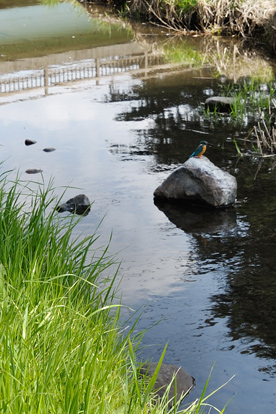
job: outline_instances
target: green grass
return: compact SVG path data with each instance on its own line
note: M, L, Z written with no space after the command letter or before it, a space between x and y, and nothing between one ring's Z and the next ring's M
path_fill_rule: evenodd
M93 246L98 236L94 234L85 238L73 239L72 232L82 217L58 215L55 209L59 202L53 194L52 184L45 188L40 184L16 182L11 183L2 175L0 191L0 236L1 240L0 259L0 412L12 414L108 414L177 413L178 401L172 409L168 410L168 394L159 402L153 392L155 380L165 354L165 348L152 379L139 375L140 365L136 359L137 348L143 334L133 337L133 330L127 335L122 335L119 321L120 305L114 298L113 287L116 276L105 277L114 261L108 254L108 246L100 251ZM205 403L204 391L200 404L196 402L182 412L196 414Z
M245 117L251 117L255 119L261 119L269 116L271 99L273 98L275 91L274 86L272 82L266 84L267 90L265 93L261 90L261 86L264 85L262 82L255 79L252 77L249 79L247 79L240 83L234 85L230 85L224 94L230 96L234 98L234 103L231 108L231 116L235 119L241 120Z
M104 252L98 257L94 256L92 263L87 266L88 253L95 240L94 235L81 241L71 242L72 230L77 222L60 223L54 210L46 217L46 209L54 200L49 189L30 194L31 201L30 205L18 203L20 199L28 190L25 186L18 192L18 183L7 192L2 188L0 194L1 207L0 218L1 245L0 260L0 373L0 412L7 413L74 413L107 412L104 407L109 404L112 412L120 403L122 383L113 380L118 374L117 367L123 370L120 361L125 345L117 340L116 318L111 318L110 313L114 305L110 304L113 280L100 282L99 275L112 264Z
M244 79L242 82L234 83L230 82L226 84L221 85L221 90L220 95L222 96L234 98L230 108L229 114L222 113L217 109L211 112L208 108L203 110L204 118L209 121L213 121L214 125L227 124L238 125L243 127L264 120L269 128L271 121L272 102L274 107L275 93L275 86L273 82L264 83L257 79L252 77Z

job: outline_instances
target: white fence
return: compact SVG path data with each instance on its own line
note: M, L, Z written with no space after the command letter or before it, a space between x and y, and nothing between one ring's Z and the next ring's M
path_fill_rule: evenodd
M142 53L140 54L125 56L118 56L110 58L101 58L91 59L59 65L49 65L42 69L29 70L16 72L12 74L8 74L0 75L0 94L12 93L31 89L44 88L46 94L49 87L75 81L96 78L101 78L105 76L111 76L120 73L130 73L139 70L147 70L151 67L161 64L161 57L154 53Z

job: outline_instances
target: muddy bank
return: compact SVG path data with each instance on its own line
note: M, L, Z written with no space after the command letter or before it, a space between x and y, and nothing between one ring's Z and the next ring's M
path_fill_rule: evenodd
M165 27L171 31L179 33L187 34L195 32L205 34L212 34L228 36L239 36L247 39L251 39L265 45L273 52L276 50L276 2L269 0L247 0L243 1L227 0L214 2L210 0L192 0L184 3L178 0L168 2L164 0L155 0L151 1L145 0L135 0L130 2L126 0L102 0L101 3L111 5L122 15L160 25ZM83 3L95 3L98 1L92 0L79 0Z

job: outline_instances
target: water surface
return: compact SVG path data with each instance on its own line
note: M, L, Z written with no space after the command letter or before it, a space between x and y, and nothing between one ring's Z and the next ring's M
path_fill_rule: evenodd
M187 402L198 398L214 362L215 367L210 380L210 392L235 375L233 380L210 400L220 409L234 395L226 412L230 414L276 412L276 393L275 370L276 348L275 321L276 317L275 240L274 224L275 220L275 159L265 159L261 166L258 159L250 157L238 158L231 136L244 137L250 125L241 128L232 124L212 125L204 117L200 108L207 96L219 93L222 78L214 76L214 68L208 67L197 69L191 65L147 72L144 64L138 74L130 70L120 75L110 74L75 80L51 81L46 94L44 86L0 94L1 159L5 160L2 169L19 169L22 179L29 180L30 176L24 172L30 168L42 169L43 174L31 177L35 181L49 181L53 176L57 195L62 195L65 186L69 186L64 201L82 192L94 201L90 214L81 220L76 233L93 234L104 215L99 232L98 246L106 246L112 233L110 251L121 263L119 276L122 280L118 292L124 305L144 310L136 329L141 330L154 326L144 335L142 358L158 359L167 342L166 362L180 365L196 378L197 385L188 398ZM153 191L170 173L187 159L202 138L212 143L206 155L217 165L235 175L238 181L238 203L234 209L207 212L166 204L154 204ZM79 61L72 59L72 51L67 49L71 59L66 62L66 53L51 58L56 66L79 65ZM25 74L23 62L28 71L39 70L40 60L13 60ZM94 61L95 45L86 50L80 59ZM3 72L7 62L3 60L0 70L6 77L14 77L17 71ZM26 148L24 143L25 139L37 140L36 144ZM57 150L48 154L42 151L47 147L53 147ZM129 317L130 313L126 308L122 314L123 319ZM121 59L119 48L112 59ZM145 38L140 47L145 49Z
M20 7L8 8L1 10L0 17L0 61L10 59L39 56L52 53L60 53L69 50L80 50L97 46L101 46L129 42L131 38L128 32L121 27L120 30L116 25L110 26L89 17L85 9L75 6L69 2L62 2L55 6L48 6L34 2L29 2L30 4L25 7Z

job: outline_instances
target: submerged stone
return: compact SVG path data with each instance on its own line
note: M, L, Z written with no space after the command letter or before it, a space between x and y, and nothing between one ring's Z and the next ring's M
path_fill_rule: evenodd
M214 97L207 98L205 102L205 108L210 110L212 112L216 111L221 112L230 112L231 110L231 106L234 102L235 99L231 97L216 96L212 96Z
M213 207L225 207L231 205L235 202L237 195L237 183L236 178L227 172L214 165L206 156L199 157L191 157L179 168L170 174L167 178L154 192L154 197L175 200L179 200L192 202L209 205Z
M91 204L87 196L83 194L80 194L70 199L65 203L64 203L57 207L57 211L61 213L66 212L75 213L79 215L86 215L90 212L90 208Z
M167 364L163 363L160 368L154 387L158 395L162 398L168 386L172 384L170 388L168 399L171 400L169 406L172 407L174 402L175 392L175 384L176 386L176 394L177 400L182 399L188 394L195 385L195 381L193 377L188 373L180 367L171 364ZM152 377L157 367L157 363L151 363L150 365L146 366L141 369L141 374L148 375L146 376ZM173 382L171 381L176 378Z

